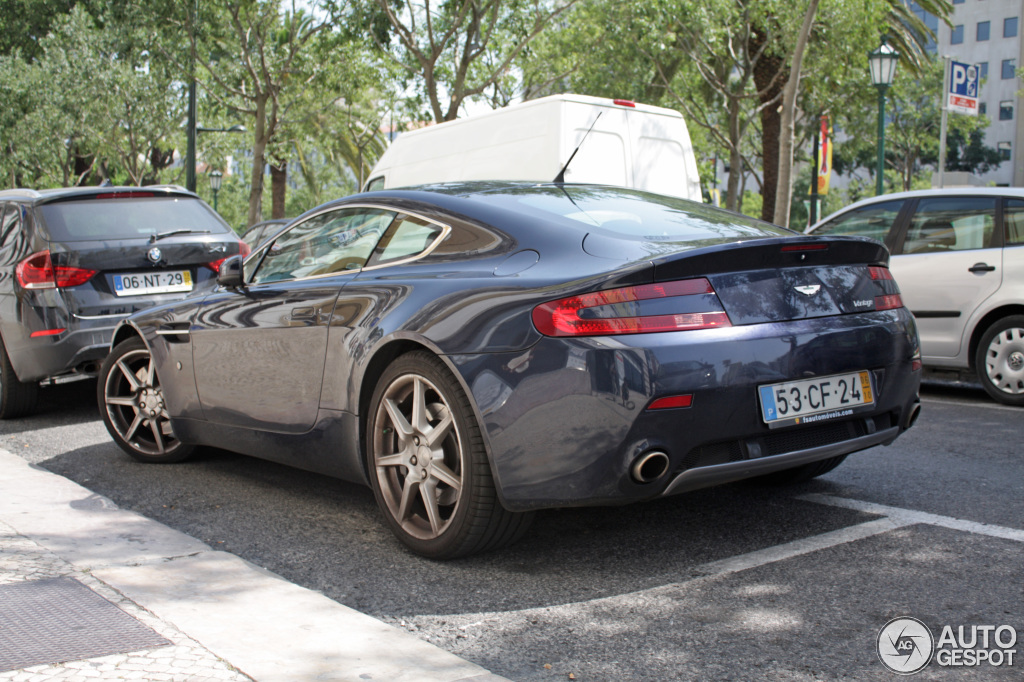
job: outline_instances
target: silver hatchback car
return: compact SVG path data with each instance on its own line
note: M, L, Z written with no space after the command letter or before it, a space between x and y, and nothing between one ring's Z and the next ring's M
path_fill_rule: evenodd
M866 236L884 242L892 254L891 270L902 292L904 302L917 319L924 365L929 368L973 372L993 399L1008 405L1024 405L1024 188L965 188L913 191L879 196L857 202L829 216L808 229L807 233Z

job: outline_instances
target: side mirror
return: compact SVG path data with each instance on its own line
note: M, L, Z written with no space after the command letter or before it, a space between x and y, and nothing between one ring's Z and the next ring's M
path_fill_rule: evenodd
M243 276L242 269L243 257L240 255L234 255L223 261L220 266L217 277L217 281L220 286L227 288L237 288L242 286L243 282Z

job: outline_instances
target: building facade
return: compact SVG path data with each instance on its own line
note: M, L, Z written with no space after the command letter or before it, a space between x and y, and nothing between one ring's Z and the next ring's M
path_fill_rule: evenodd
M912 2L911 7L937 35L935 50L939 56L948 56L959 62L976 64L980 69L979 109L992 121L985 135L985 144L1000 151L1003 161L1000 167L981 176L984 183L1005 186L1024 186L1024 100L1021 82L1017 75L1018 68L1024 63L1022 32L1024 20L1024 0L953 0L952 27L923 12Z

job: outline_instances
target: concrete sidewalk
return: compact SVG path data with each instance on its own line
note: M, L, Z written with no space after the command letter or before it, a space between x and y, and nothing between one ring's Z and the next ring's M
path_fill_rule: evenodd
M109 500L0 448L0 681L30 682L49 680L181 680L332 681L499 682L504 679L430 644L231 555L145 517L118 508Z

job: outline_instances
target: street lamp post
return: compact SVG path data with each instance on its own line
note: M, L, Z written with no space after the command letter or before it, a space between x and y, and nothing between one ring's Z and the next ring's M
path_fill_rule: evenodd
M868 55L871 79L878 90L878 121L877 154L876 195L881 195L884 191L884 163L885 97L888 87L892 84L899 55L883 38L882 44Z
M218 193L222 183L223 173L219 170L214 170L209 173L209 180L213 195L213 208L216 213L217 211Z

